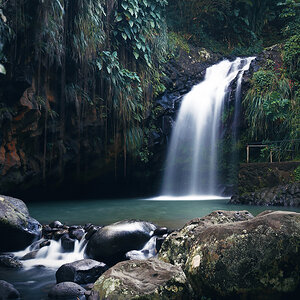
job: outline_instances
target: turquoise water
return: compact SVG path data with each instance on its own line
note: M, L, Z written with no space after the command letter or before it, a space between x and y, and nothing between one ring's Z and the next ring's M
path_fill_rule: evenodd
M253 214L256 215L263 211L268 209L279 210L287 210L300 212L300 208L270 207L265 207L242 205L236 205L228 204L228 199L217 200L183 201L157 201L137 199L120 199L118 200L91 200L48 202L32 203L28 205L31 216L37 219L40 223L45 224L52 222L54 220L58 220L68 225L76 224L83 225L87 223L91 223L97 225L106 225L118 221L126 219L139 219L149 221L161 226L165 226L171 229L179 228L191 219L204 216L215 210L247 210Z

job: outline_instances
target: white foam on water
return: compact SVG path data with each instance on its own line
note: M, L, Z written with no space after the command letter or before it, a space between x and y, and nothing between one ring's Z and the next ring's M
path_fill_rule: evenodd
M86 241L83 237L81 241L75 240L74 251L72 252L65 252L61 245L61 240L57 241L53 240L50 240L50 246L45 246L38 250L37 255L32 259L25 260L21 260L25 268L31 268L39 266L42 266L56 269L60 267L61 265L79 260L84 259L84 252L86 245ZM25 255L31 252L29 245L25 250L13 253L17 258L21 259Z

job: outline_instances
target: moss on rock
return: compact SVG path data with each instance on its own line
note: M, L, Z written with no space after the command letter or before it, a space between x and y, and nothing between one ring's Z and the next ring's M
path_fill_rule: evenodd
M24 202L18 199L0 195L0 236L2 240L5 240L5 243L1 243L0 247L0 251L12 251L21 250L28 246L34 239L40 236L41 232L41 225L34 219L29 216L28 210Z
M184 299L191 299L192 295L192 290L183 271L180 267L174 266L155 259L151 259L147 260L132 260L119 263L104 273L96 282L92 290L91 299L95 299L99 300L104 299L112 299L125 300L133 299L146 300L171 299L175 300Z
M300 286L300 257L299 253L300 245L300 214L289 212L275 212L269 211L258 216L244 221L211 224L205 227L203 222L198 222L192 229L189 223L180 231L169 236L163 245L159 255L160 259L181 265L196 295L201 295L214 298L233 298L238 297L268 299L295 296ZM178 243L178 237L185 242ZM179 252L182 259L178 259Z

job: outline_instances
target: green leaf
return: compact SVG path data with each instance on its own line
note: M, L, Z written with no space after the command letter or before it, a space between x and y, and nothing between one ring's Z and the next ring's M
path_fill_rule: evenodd
M137 42L136 45L136 47L140 50L142 46L140 42Z
M139 57L139 54L137 52L133 51L133 53L135 57L136 61Z
M129 30L125 27L124 30L127 36L127 37L131 39L131 35Z
M99 70L101 71L102 69L102 65L100 61L97 61L96 64Z
M123 15L118 15L116 19L117 22L119 22L123 19L122 16Z
M124 2L123 1L121 5L126 11L128 7L128 3Z
M127 40L127 35L126 34L122 32L121 34L124 40Z
M0 65L0 74L2 74L6 75L6 71L5 67L1 64Z
M134 13L134 12L132 8L129 8L128 10L133 17Z

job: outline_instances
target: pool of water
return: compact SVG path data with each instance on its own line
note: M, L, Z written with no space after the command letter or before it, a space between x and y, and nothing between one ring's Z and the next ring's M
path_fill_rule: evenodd
M181 228L188 221L196 217L202 217L216 210L247 210L256 215L267 209L282 210L287 210L300 212L300 208L266 207L227 204L229 199L216 199L192 201L192 200L177 201L173 200L163 201L156 197L156 200L136 199L102 200L93 200L69 201L30 203L28 205L31 216L35 218L42 224L47 224L55 220L59 220L68 225L92 223L98 225L106 225L118 221L126 219L139 219L149 221L161 226L166 226L171 229ZM18 271L14 270L0 269L0 278L14 284L21 294L23 300L36 300L47 299L48 290L55 284L55 273L58 267L52 268L41 266L31 268L27 268Z
M300 208L270 207L266 207L228 204L228 199L222 199L201 200L197 201L187 200L182 201L168 200L168 201L136 199L100 200L92 200L48 202L32 203L28 205L31 216L38 220L42 224L50 223L54 220L58 220L68 225L83 225L87 223L91 223L97 225L106 225L118 221L126 219L138 219L152 222L158 225L174 229L182 227L186 222L194 218L204 216L215 210L249 210L254 216L267 209L296 211L300 212Z

